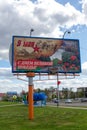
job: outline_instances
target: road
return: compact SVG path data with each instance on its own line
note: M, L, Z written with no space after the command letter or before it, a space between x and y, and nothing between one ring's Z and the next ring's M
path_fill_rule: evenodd
M58 105L62 107L62 106L69 107L87 107L87 102L75 102L69 103L59 102L59 104ZM47 105L52 106L57 106L57 103L49 102L47 102Z

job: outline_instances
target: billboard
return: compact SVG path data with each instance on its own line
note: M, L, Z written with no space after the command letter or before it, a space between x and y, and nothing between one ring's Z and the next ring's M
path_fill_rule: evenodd
M80 61L80 57L79 40L77 39L67 39L49 38L36 37L18 36L13 36L12 39L12 72L15 73L25 73L29 72L42 73L49 73L51 69L55 69L60 73L80 73L81 71Z

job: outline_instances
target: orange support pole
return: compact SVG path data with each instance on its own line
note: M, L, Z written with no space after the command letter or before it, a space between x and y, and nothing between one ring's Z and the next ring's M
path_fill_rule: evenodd
M34 113L33 100L33 87L34 86L30 85L28 87L29 92L28 90L28 108L29 114L28 118L31 119L35 118L34 117Z
M31 121L34 117L34 111L33 98L33 78L35 75L35 73L31 72L30 72L25 75L27 76L29 80L28 84L29 82L28 89L28 110L29 114L28 117Z

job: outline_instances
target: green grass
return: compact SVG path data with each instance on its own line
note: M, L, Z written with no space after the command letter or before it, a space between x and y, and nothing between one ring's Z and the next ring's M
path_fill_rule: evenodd
M86 130L87 128L87 110L76 109L72 108L72 109L67 108L49 107L35 107L34 110L34 118L33 120L29 120L28 117L28 107L24 105L14 106L0 107L0 130L32 130L64 130Z
M18 102L10 102L4 101L0 101L0 106L8 105L19 104Z

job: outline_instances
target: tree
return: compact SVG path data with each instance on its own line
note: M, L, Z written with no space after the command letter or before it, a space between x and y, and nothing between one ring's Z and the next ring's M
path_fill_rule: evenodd
M68 96L68 88L63 88L62 91L64 98L67 98Z

